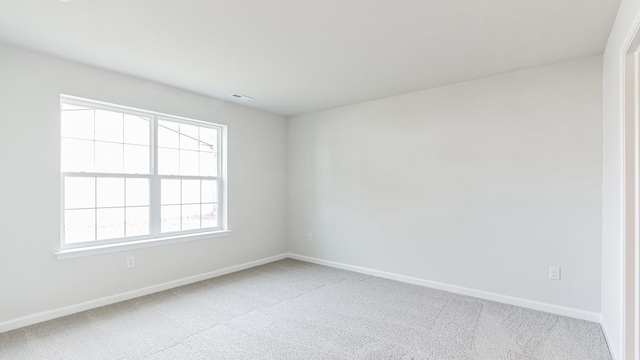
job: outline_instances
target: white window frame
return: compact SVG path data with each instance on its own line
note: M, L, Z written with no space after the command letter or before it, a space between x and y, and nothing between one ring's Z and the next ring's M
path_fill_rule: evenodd
M171 115L67 95L60 94L60 105L65 104L115 112L148 118L150 129L149 150L150 174L142 174L109 173L91 172L65 172L60 169L60 249L56 254L58 259L63 259L108 252L119 251L179 242L230 235L227 223L226 149L227 126L220 124ZM69 244L65 244L65 181L66 177L117 178L142 178L149 179L149 218L150 222L149 235L127 237L103 240L94 240ZM162 175L158 174L158 121L166 121L216 129L218 134L217 143L217 162L218 176ZM214 228L205 228L162 233L160 213L160 183L162 179L216 180L218 187L217 211L218 221L218 226Z

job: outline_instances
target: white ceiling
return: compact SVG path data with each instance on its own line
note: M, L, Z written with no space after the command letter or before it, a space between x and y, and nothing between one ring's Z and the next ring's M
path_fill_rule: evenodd
M620 0L221 0L71 0L66 3L59 0L0 0L0 41L25 47L277 113L287 115L299 114L401 94L533 66L602 53ZM235 92L255 97L253 101L235 100L228 95Z

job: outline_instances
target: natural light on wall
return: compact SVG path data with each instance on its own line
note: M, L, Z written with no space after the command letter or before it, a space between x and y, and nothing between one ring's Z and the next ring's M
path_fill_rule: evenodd
M223 139L224 126L75 98L61 96L61 170L63 211L62 216L62 248L70 248L101 244L107 244L223 230L222 181L223 157L220 150Z

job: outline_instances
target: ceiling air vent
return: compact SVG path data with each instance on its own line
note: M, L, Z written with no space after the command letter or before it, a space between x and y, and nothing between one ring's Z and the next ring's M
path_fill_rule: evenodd
M232 97L243 100L252 100L255 98L248 96L236 93L234 93L230 95Z

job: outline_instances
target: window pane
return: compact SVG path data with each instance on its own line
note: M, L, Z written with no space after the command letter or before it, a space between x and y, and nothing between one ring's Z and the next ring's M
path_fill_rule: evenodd
M212 153L202 152L199 153L200 157L200 176L217 176L217 153Z
M201 202L206 203L218 203L217 194L217 181L213 180L202 180L202 197Z
M113 173L122 173L123 169L123 145L119 144L100 142L95 143L96 152L95 156L96 160L96 172Z
M124 214L124 208L116 208L112 209L97 209L97 239L100 240L124 237L124 225L125 221Z
M121 113L102 110L95 110L95 139L97 140L115 142L123 142L123 114Z
M149 147L145 146L131 145L124 145L124 172L131 174L149 174L150 160L149 151Z
M61 133L62 137L68 137L93 140L94 138L94 110L70 110L68 111L62 111L61 116Z
M181 204L181 180L165 179L161 179L161 205L176 204Z
M217 204L202 204L202 228L218 227Z
M180 149L191 150L199 150L198 141L198 127L191 125L184 124L180 124Z
M182 205L182 230L196 229L200 228L200 204L196 205Z
M174 122L162 121L158 121L158 147L179 148L179 124Z
M149 179L134 179L130 178L126 180L126 206L145 206L149 205Z
M126 237L132 236L149 235L149 207L135 207L133 208L126 208Z
M74 243L95 240L95 210L91 209L89 210L69 210L65 211L65 243Z
M124 206L124 178L98 178L97 189L97 207L120 207Z
M125 114L124 117L124 142L130 144L149 145L149 119L137 116Z
M159 148L158 160L159 174L166 175L177 175L180 173L179 168L180 170L179 164L180 165L179 150Z
M196 203L200 203L200 180L182 180L182 204L192 203L190 204Z
M179 231L181 228L181 205L171 205L169 206L161 206L161 231L166 232Z
M69 172L94 172L94 142L85 140L62 139L61 164L62 171Z
M190 175L197 176L199 171L199 163L198 152L194 151L184 150L180 150L180 175Z
M217 130L209 128L199 127L200 135L200 151L207 152L217 152Z
M65 209L82 208L91 208L95 207L95 178L73 177L66 177L65 180L64 190L65 196Z

